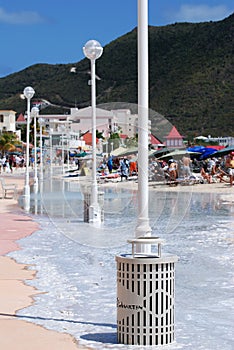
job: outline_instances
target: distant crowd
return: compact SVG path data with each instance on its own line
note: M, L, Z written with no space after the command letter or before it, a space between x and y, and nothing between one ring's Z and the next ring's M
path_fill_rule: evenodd
M149 158L149 181L166 181L172 185L177 185L182 180L196 178L198 173L202 182L212 183L217 181L224 182L229 182L231 187L233 185L234 171L234 152L230 152L229 154L219 158L212 156L205 160L200 161L195 158L191 159L189 154L185 154L180 160L174 159L167 159L163 160L153 158ZM99 175L103 177L108 176L109 178L116 177L127 180L138 176L138 168L137 157L133 155L122 157L115 157L109 154L109 157L104 156L97 170ZM5 156L0 156L0 173L12 173L14 168L16 169L25 167L25 159L23 155L10 154ZM77 166L78 170L80 167L80 162L77 157L73 159L69 159L71 165ZM34 165L34 159L33 155L30 155L29 163L32 168ZM49 158L45 160L47 164L50 162ZM40 163L40 157L37 158L37 163Z
M102 161L100 164L98 169L99 173L103 174L104 175L108 173L110 175L117 172L120 176L122 181L124 179L128 180L129 177L136 176L138 172L136 157L131 156L127 157L113 157L111 154L108 158L104 156Z
M13 172L13 168L21 168L25 166L25 161L24 156L11 154L12 155L5 155L0 157L0 173L4 172L8 173L12 173Z
M210 184L217 181L230 183L230 187L233 185L234 169L234 152L220 158L211 157L205 160L200 161L195 158L191 159L189 154L185 154L180 160L170 159L165 158L165 160L155 159L150 158L149 165L149 181L166 181L172 185L176 185L182 180L197 178L201 184L202 183L206 182ZM109 158L105 156L99 166L98 171L103 177L108 176L108 178L114 177L117 173L121 178L121 180L125 179L127 180L138 174L138 164L135 156L123 157L114 157L110 155Z
M169 182L176 184L179 182L178 179L187 179L198 178L197 174L201 175L200 176L201 182L206 182L210 184L217 181L224 182L229 182L231 187L233 185L234 169L234 152L231 153L223 157L219 158L211 157L205 160L200 161L195 158L191 159L189 155L185 155L182 159L178 161L173 159L169 159L166 163L166 161L158 160L157 163L159 163L161 167L164 171L164 175L167 177Z

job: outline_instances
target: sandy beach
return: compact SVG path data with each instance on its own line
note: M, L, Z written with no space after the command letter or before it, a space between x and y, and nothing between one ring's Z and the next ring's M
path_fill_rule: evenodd
M82 349L89 348L80 346L74 338L69 334L48 330L40 326L26 321L16 316L16 312L21 309L25 308L33 303L33 296L47 291L39 291L27 284L27 280L36 279L36 272L32 266L17 263L6 255L10 252L20 249L18 241L22 238L27 236L40 229L37 223L32 220L32 218L19 208L18 204L16 199L0 199L0 220L1 224L0 239L0 322L0 348L8 350L22 349L23 350L32 349L32 343L34 350L49 350L54 349L59 350ZM207 193L220 193L230 203L234 203L234 188L227 183L199 184L191 186L178 186L172 187L165 185L159 185L155 183L150 183L149 188L153 191L187 191ZM23 176L10 175L4 176L7 184L17 184L18 188L18 194L22 191L24 184L24 180ZM127 182L119 183L104 183L99 187L118 186L125 188L130 188L137 189L137 182Z
M74 338L68 334L55 332L25 321L16 316L17 311L30 305L33 303L33 296L44 291L36 291L32 286L27 285L26 281L35 278L36 272L33 268L26 265L17 263L12 259L4 255L12 251L21 249L17 241L22 238L27 236L40 229L37 223L35 222L18 207L16 199L0 199L0 220L1 224L0 237L0 348L6 350L52 350L50 349L63 350L84 349L84 347L79 346ZM22 191L24 184L24 180L22 176L9 175L5 177L6 184L17 184L18 194Z
M210 184L206 183L202 184L201 183L192 185L185 185L171 186L157 182L149 182L149 190L155 191L166 192L186 192L209 193L217 193L226 195L230 195L232 198L234 195L234 186L231 187L229 183L225 182L215 182ZM128 181L118 182L112 181L104 183L100 185L100 187L117 186L121 186L122 188L135 189L137 190L138 185L136 181Z

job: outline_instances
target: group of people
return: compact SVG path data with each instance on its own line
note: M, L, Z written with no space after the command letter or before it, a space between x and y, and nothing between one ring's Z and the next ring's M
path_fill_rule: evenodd
M198 162L196 158L192 160L188 154L184 155L181 160L170 159L168 160L151 160L149 166L149 174L153 173L152 180L155 181L160 180L164 181L166 179L169 184L176 185L179 183L179 178L186 179L193 177L195 173L199 173L201 181L206 181L209 183L220 181L221 182L230 182L230 186L233 186L234 172L234 152L230 152L228 155L217 159L214 157ZM121 180L126 179L127 181L130 176L139 174L138 173L137 161L132 157L113 157L111 154L108 158L104 156L99 168L101 172L103 172L108 169L108 174L110 174L118 172L121 176Z
M189 155L184 155L181 160L170 159L166 161L164 160L160 160L150 161L149 168L149 173L153 173L152 180L167 180L169 184L178 185L178 177L189 178L199 171L201 178L209 183L220 181L221 182L229 182L231 187L233 186L234 174L234 152L230 152L229 154L221 158L210 157L209 159L202 161L198 161L195 157L192 161ZM132 156L126 157L114 157L110 154L109 157L104 156L102 161L99 167L99 171L104 173L106 171L110 175L117 172L121 178L126 180L130 177L138 174L138 166L136 157ZM14 168L21 168L25 166L25 158L21 155L9 154L11 155L4 155L0 156L0 173L5 172L12 173ZM30 163L33 167L33 156L30 156ZM75 164L79 167L79 164Z
M229 157L227 161L226 166L228 166L230 179L230 183L231 187L233 185L234 175L234 152L232 152L231 157Z
M24 167L25 163L25 160L23 156L19 155L9 154L11 155L4 155L0 157L0 173L4 172L8 173L12 173L14 168L18 169L16 168Z
M163 171L163 175L165 178L170 184L174 184L176 185L178 184L177 180L179 176L186 177L190 177L192 174L192 168L191 170L192 161L189 157L185 155L180 161L171 158L168 160L159 160L157 161L160 166L160 169L164 170Z
M220 160L214 157L209 158L207 161L203 162L201 169L201 174L204 179L209 183L211 183L215 180L213 179L217 179L221 182L227 182L226 178L230 177L229 178L230 186L234 185L233 184L234 170L234 152L230 152L229 154L224 157L223 156Z
M138 169L136 160L131 157L114 157L111 155L107 158L105 155L99 167L99 170L104 173L106 169L108 169L108 173L112 175L113 171L118 172L119 172L121 178L121 182L123 179L128 180L129 176L132 176L137 175Z
M195 158L192 160L189 155L185 155L181 160L170 159L166 161L164 160L157 160L156 165L154 168L156 175L153 179L159 179L159 175L163 181L163 175L169 184L173 185L177 185L179 183L179 179L188 179L194 177L194 176L199 177L196 173L199 173L201 181L205 181L210 184L217 181L224 182L230 182L230 186L234 185L233 184L234 174L234 152L231 153L221 158L212 157L203 161L199 161Z

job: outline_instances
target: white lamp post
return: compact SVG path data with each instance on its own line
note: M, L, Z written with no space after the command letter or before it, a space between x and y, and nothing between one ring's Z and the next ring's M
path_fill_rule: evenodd
M30 101L33 96L34 96L35 92L33 88L29 86L25 88L23 92L24 97L27 99L27 127L26 146L26 167L25 178L24 197L24 207L25 211L29 211L30 207L30 195L29 176L29 143L30 121L31 123L30 116Z
M139 130L138 137L138 206L138 220L136 228L136 238L144 236L151 236L151 229L149 224L148 203L148 0L138 0L138 126ZM150 248L150 245L139 245L138 248L140 252L149 252Z
M39 113L39 109L37 107L33 107L31 111L31 113L34 119L34 193L37 193L38 191L38 179L37 168L37 144L36 127L36 121L38 117Z
M92 109L92 156L93 160L92 171L92 182L91 203L89 213L89 223L101 223L101 212L100 207L98 203L98 192L96 174L96 89L95 66L95 61L102 55L103 49L99 42L95 40L89 40L83 48L84 55L91 61L91 87Z
M70 167L70 136L68 132L67 132L66 136L67 146L67 171L69 171Z
M53 171L52 166L53 150L53 137L52 139L53 128L50 128L49 139L50 137L50 175L52 176Z
M43 118L39 118L38 120L40 127L40 179L42 182L43 178L43 155L42 140L42 128L44 124L44 120Z
M165 345L174 342L174 300L175 280L174 282L175 269L174 264L178 261L178 257L172 255L162 256L161 251L161 244L164 242L158 237L152 237L149 223L148 206L148 0L138 0L138 130L139 128L138 140L138 220L136 228L136 238L132 240L127 241L132 244L132 257L125 254L116 257L117 265L117 337L119 343L144 346L150 346ZM138 305L144 305L138 309L136 314L128 307L123 307L123 305L131 305L134 299ZM151 245L156 245L158 249L157 253L151 253ZM157 271L160 273L152 273L152 271ZM131 271L131 273L126 273L126 271Z
M64 141L65 134L64 133L64 126L62 126L62 135L61 139L62 143L62 157L61 155L62 161L62 174L64 174L64 168L65 156Z

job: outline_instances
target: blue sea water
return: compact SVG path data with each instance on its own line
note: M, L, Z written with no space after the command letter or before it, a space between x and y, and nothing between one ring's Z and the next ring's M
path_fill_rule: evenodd
M117 344L116 333L116 269L115 256L124 253L130 253L132 247L126 243L128 239L134 237L137 213L137 194L134 189L115 186L103 188L105 221L101 227L93 229L91 225L83 222L83 198L86 189L81 183L55 180L51 183L45 182L39 194L31 199L32 217L40 223L41 230L20 241L21 250L8 254L18 261L29 264L38 271L35 280L27 282L43 293L36 296L34 304L18 312L18 317L40 324L48 328L74 335L80 343L96 349L152 349L152 347L131 347ZM176 315L175 330L176 342L162 349L229 350L233 349L234 300L233 245L233 218L234 212L233 205L228 196L213 193L173 192L163 192L151 190L149 194L149 213L152 235L161 237L166 242L163 252L179 256L179 261L176 265Z

